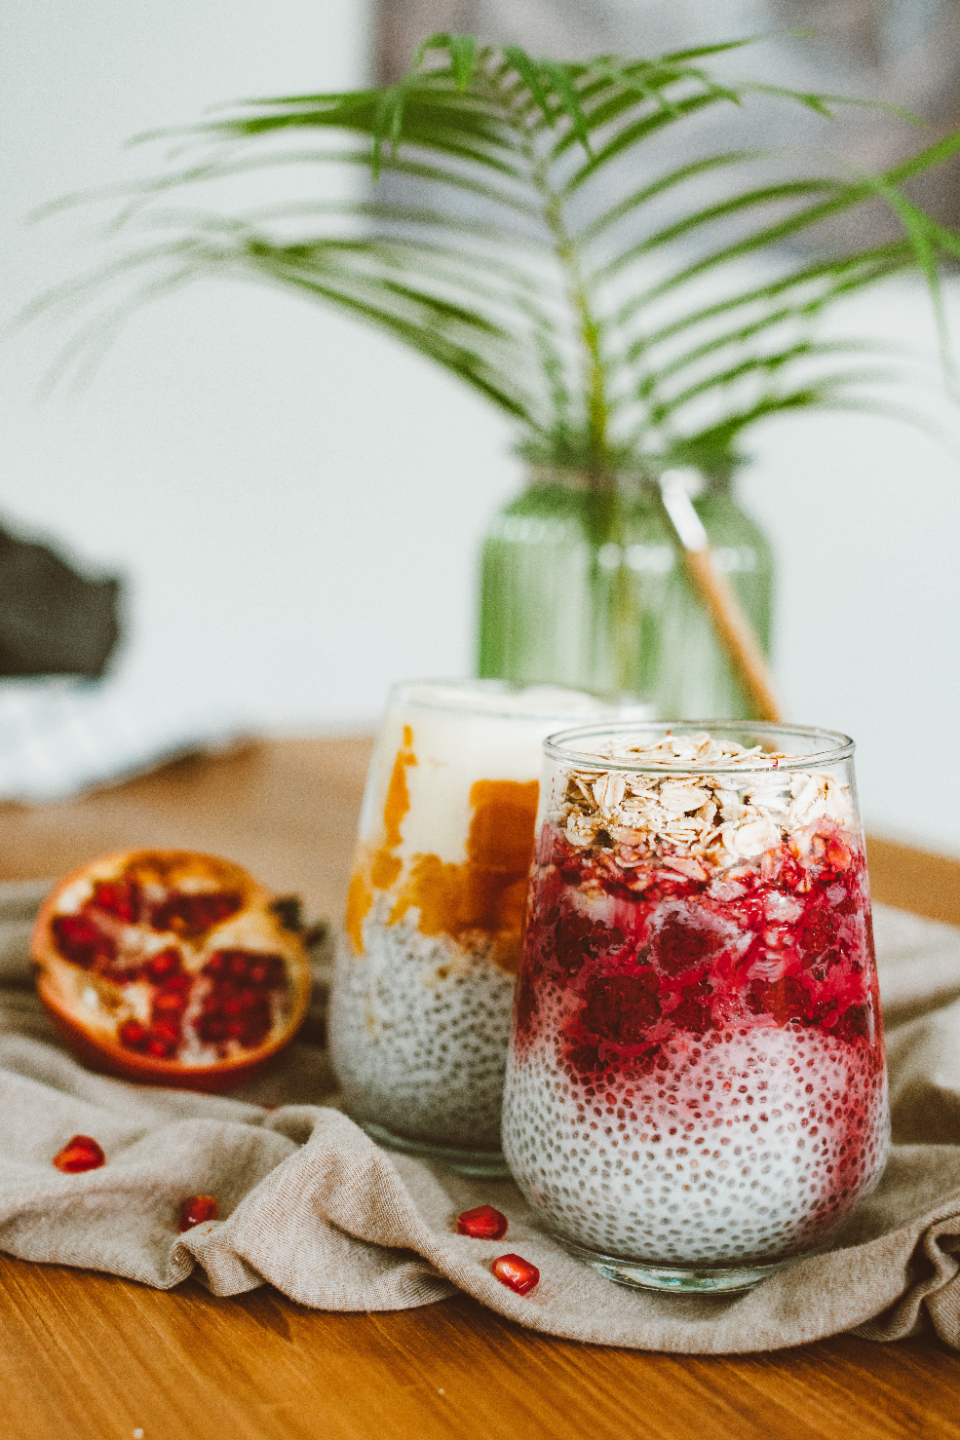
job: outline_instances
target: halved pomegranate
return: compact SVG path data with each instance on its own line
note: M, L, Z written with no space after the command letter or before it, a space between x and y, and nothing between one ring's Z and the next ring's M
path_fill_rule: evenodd
M39 967L38 994L71 1050L92 1068L142 1082L210 1091L224 1090L251 1076L294 1037L309 1002L311 976L297 911L288 897L277 899L244 870L229 861L196 852L155 850L119 853L98 858L59 882L40 910L30 948Z

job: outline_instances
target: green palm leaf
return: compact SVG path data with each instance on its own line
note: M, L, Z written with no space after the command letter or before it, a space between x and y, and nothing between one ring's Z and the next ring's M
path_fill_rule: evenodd
M771 415L815 406L860 407L873 402L863 388L884 383L890 372L861 369L857 344L818 340L813 327L841 298L912 267L927 283L947 350L939 283L941 263L960 258L960 239L934 222L902 189L913 177L950 159L960 148L960 131L938 140L881 175L772 173L768 151L696 149L677 164L657 149L714 106L741 107L755 96L831 116L842 98L760 84L721 81L708 66L755 40L743 39L647 58L607 55L572 64L539 59L516 47L490 48L468 35L440 34L423 43L410 71L394 85L342 93L282 97L241 103L185 134L203 153L136 186L92 197L116 206L107 240L120 249L105 268L44 296L36 309L97 303L105 288L120 287L114 309L81 333L67 360L161 290L209 274L245 276L284 287L362 318L447 368L512 417L526 452L599 471L654 455L699 456L699 463L727 463L746 430ZM165 198L265 168L301 167L309 174L355 170L360 164L374 176L373 195L348 201L302 200L244 215L164 208ZM831 221L880 199L899 224L900 239L814 258L796 247ZM711 196L701 189L740 174L748 177ZM828 355L840 366L819 374Z

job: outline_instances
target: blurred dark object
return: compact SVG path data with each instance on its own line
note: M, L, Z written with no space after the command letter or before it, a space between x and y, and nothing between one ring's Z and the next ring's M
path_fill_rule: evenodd
M120 636L119 610L120 582L113 578L92 580L79 574L52 549L37 543L26 542L0 528L0 676L75 675L93 679L101 676Z

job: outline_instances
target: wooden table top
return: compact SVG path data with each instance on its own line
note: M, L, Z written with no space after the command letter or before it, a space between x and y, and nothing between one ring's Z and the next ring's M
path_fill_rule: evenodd
M371 1315L310 1312L266 1287L241 1297L217 1300L192 1280L166 1294L109 1276L0 1258L0 1363L3 1440L364 1440L654 1440L780 1440L960 1437L960 1356L931 1338L879 1345L846 1336L775 1354L740 1357L681 1357L588 1346L532 1334L460 1297L411 1311ZM252 745L220 758L190 760L87 798L34 809L0 806L0 879L56 875L105 850L145 844L204 848L233 856L280 890L300 889L315 913L337 914L342 904L369 742L352 739L284 741ZM960 924L960 863L875 840L870 847L871 884L878 899Z

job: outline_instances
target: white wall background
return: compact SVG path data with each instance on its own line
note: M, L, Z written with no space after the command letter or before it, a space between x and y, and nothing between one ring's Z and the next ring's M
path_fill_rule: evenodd
M521 480L504 423L423 361L347 320L268 290L209 283L147 309L122 333L86 394L40 401L35 392L65 333L37 323L0 344L0 515L26 532L57 537L88 565L120 569L132 582L128 641L115 681L135 696L163 692L273 731L341 731L371 726L389 681L402 676L468 672L472 664L475 553L485 520ZM960 701L960 470L946 449L892 422L849 417L777 422L758 441L744 496L775 539L781 567L776 665L790 716L848 730L858 738L864 810L874 829L960 854L960 770L956 732ZM3 318L84 261L82 222L24 227L30 208L70 190L142 172L144 159L120 147L137 131L193 120L214 100L353 85L365 77L368 17L363 0L231 0L155 0L149 7L116 0L7 0L0 18L0 265ZM861 304L852 321L930 347L924 298L903 286ZM949 299L960 323L960 288Z

